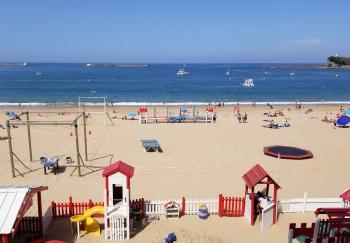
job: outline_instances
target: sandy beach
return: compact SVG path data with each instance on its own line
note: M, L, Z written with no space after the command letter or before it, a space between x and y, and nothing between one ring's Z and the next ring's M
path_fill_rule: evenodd
M183 123L141 124L136 120L121 120L122 117L132 111L137 112L137 108L127 107L109 107L109 114L118 118L113 120L116 126L104 125L103 115L91 113L87 128L92 133L88 135L88 153L89 161L85 161L85 165L106 166L116 161L121 160L135 167L135 174L131 182L131 198L159 199L188 198L216 198L220 193L229 196L244 196L244 184L241 176L256 163L261 164L280 185L279 199L301 198L306 191L310 197L336 197L349 186L349 148L350 134L348 128L334 128L332 123L325 123L320 120L325 116L334 119L339 111L339 106L325 105L314 105L299 111L293 106L278 106L271 110L263 106L254 107L246 105L240 107L241 112L246 112L248 116L248 123L238 123L233 114L233 107L216 108L218 122L211 124ZM16 154L31 171L27 169L17 161L16 168L23 174L12 178L10 164L8 140L0 141L0 164L2 168L0 185L47 185L50 189L43 193L44 211L48 208L52 200L66 202L71 195L75 201L103 201L103 191L104 183L101 169L91 170L83 168L84 176L79 178L76 172L71 175L73 168L67 166L56 175L52 173L45 175L39 161L40 156L60 156L62 160L61 165L65 166L64 157L69 155L75 160L75 140L71 134L75 128L67 126L33 126L31 127L34 162L29 162L26 126L11 129L13 140L13 149ZM252 228L244 218L223 218L213 215L203 222L195 216L186 216L178 220L161 220L152 222L128 242L163 242L168 232L176 232L179 242L287 242L289 222L313 222L315 218L312 213L306 214L281 214L277 224L261 233L259 221ZM49 121L56 120L73 120L76 114L77 108L30 107L14 108L2 107L0 111L0 124L5 125L6 118L5 111L9 110L19 113L28 109L31 113L31 120ZM278 160L263 154L263 146L284 145L299 147L311 150L315 157L307 160ZM45 236L51 239L64 239L68 242L104 242L103 237L97 238L88 235L77 240L71 233L68 219L55 219ZM140 139L157 139L164 153L144 153ZM284 124L286 118L291 126L287 128L273 129L263 128L271 118L276 123ZM270 118L262 114L266 112L272 112L283 109L284 116ZM6 129L0 129L0 136L6 136ZM80 146L83 151L83 136L80 137ZM171 111L175 115L179 108L173 107ZM313 112L305 114L307 108L312 108ZM68 115L57 115L64 110ZM78 133L83 134L81 125ZM204 108L199 108L203 114Z

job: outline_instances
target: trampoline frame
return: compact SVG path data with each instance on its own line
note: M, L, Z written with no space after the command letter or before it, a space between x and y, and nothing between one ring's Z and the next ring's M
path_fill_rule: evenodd
M269 151L269 148L276 147L286 147L294 149L302 150L306 152L306 154L304 155L299 156L293 155L286 155L280 154L279 158L284 159L300 160L313 158L313 153L309 150L304 149L296 147L280 145L273 145L271 146L267 146L263 148L263 150L264 154L270 156L274 157L278 157L279 154L274 152Z

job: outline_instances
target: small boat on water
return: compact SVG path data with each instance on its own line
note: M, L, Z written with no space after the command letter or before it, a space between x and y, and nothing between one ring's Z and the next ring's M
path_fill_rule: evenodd
M40 72L36 72L37 77L38 76L41 76L43 74Z
M334 75L338 78L342 77L338 74Z
M185 70L185 67L187 66L183 65L183 68L178 69L177 74L177 76L184 76L189 74L189 72Z
M225 74L228 76L231 74L231 67L230 65L228 69L227 69Z
M242 86L247 87L254 87L254 84L253 79L246 79L244 83L243 82Z
M27 62L25 62L21 65L26 66L28 65Z
M294 71L289 74L291 76L295 76L295 65L293 70Z

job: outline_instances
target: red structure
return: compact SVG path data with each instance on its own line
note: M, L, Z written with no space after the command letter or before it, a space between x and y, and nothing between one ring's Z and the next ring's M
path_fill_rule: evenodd
M52 201L51 204L52 216L55 217L70 217L75 215L79 215L83 214L84 211L89 209L95 206L104 206L104 202L94 202L90 198L88 202L73 202L73 201L72 197L69 197L69 201L67 202L58 202ZM139 198L141 199L136 199L130 200L130 207L135 209L139 209L143 215L145 214L145 210L144 205L145 205L144 198ZM104 217L104 215L102 214L97 214L93 216L96 217Z
M273 216L273 223L277 223L277 192L280 187L272 178L261 166L260 164L256 164L256 165L243 175L242 177L245 182L245 196L249 195L248 194L248 190L250 190L251 204L250 206L251 212L250 211L251 217L251 225L254 225L255 221L255 207L256 209L255 200L255 189L254 191L255 186L259 184L263 184L266 185L266 195L270 194L269 193L270 185L273 185L273 202L275 203L274 207Z
M350 188L348 189L341 194L340 193L340 198L343 198L343 200L350 202Z
M123 200L128 203L129 203L130 193L130 179L134 174L134 173L135 168L121 161L117 161L104 169L102 174L105 179L106 199L107 205L105 206L114 205L112 201L111 203L110 196L110 193L112 193L112 197L111 198L115 198L115 196L113 192L113 188L115 184L118 184L123 192L122 193L123 197L128 196L128 199L124 198Z
M218 216L221 217L225 216L232 217L242 217L244 216L245 204L245 199L241 197L225 197L221 194L220 193L219 197Z
M49 188L46 186L29 186L25 187L17 186L9 187L5 187L0 190L1 198L0 209L0 213L6 217L0 219L0 221L3 220L2 229L1 235L2 243L8 243L10 237L13 238L18 233L25 233L34 234L43 239L43 216L42 211L41 192ZM33 204L32 198L36 195L37 197L37 203L38 217L25 217L25 214ZM15 215L17 216L15 218L11 217ZM4 210L4 213L1 212ZM10 198L14 198L13 200Z

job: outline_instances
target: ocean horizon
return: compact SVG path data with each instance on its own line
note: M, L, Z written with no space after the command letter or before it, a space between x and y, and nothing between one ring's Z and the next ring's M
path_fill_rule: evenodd
M350 103L350 69L344 68L317 68L312 66L320 63L187 63L185 69L190 74L180 77L176 75L178 69L182 67L182 64L166 64L144 63L151 66L147 67L87 67L85 63L30 63L26 66L0 66L0 105L36 105L59 104L67 105L77 103L79 97L107 97L106 101L119 105L134 106L151 104L184 105L203 105L215 102L224 102L228 104L257 102L257 104L263 104L268 102L278 104L293 104L297 101L312 104L326 103L331 104ZM254 79L254 87L247 88L242 85L245 79Z

